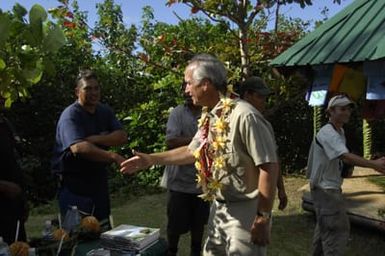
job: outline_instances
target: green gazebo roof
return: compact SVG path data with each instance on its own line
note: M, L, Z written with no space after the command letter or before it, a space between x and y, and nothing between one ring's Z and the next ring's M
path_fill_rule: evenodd
M277 67L284 66L299 66L338 63L358 62L385 58L385 0L356 0L340 12L292 46L273 60L270 65Z

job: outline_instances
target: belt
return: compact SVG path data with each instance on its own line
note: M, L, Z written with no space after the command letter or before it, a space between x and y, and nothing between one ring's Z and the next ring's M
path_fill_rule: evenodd
M218 203L224 204L228 201L220 199L215 199Z
M337 192L342 193L342 189L340 188L323 188L316 186L315 186L310 189L312 190L322 190L328 192Z

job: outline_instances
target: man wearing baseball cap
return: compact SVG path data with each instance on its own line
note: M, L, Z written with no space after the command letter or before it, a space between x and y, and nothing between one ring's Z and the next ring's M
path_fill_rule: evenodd
M326 256L331 255L336 256L343 255L346 248L350 230L350 225L343 199L341 187L344 179L352 174L344 168L348 165L354 165L371 168L385 174L385 158L381 158L374 160L367 160L359 156L349 152L346 146L346 140L344 132L343 125L349 121L354 103L347 95L338 95L331 98L328 103L326 111L329 119L328 123L322 127L315 137L311 146L308 159L307 172L307 176L310 180L310 187L316 215L316 226L313 239L312 256L324 255Z
M244 81L241 85L240 92L240 97L254 106L262 115L265 110L266 105L267 97L271 95L272 91L267 86L265 82L261 78L256 76L252 76ZM278 177L277 186L278 193L279 203L278 209L283 210L286 208L288 201L287 195L285 189L281 170ZM273 128L269 121L265 120L271 132L275 141L275 138ZM278 147L276 144L276 150Z
M261 78L256 76L252 76L244 81L241 85L240 90L240 97L245 100L247 101L255 107L258 111L262 113L265 109L266 101L268 96L272 94L272 91L268 88L266 84Z

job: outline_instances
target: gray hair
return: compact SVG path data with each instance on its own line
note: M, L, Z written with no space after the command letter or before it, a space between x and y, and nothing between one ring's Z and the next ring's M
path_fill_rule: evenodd
M226 91L227 85L227 71L223 63L213 56L208 54L198 54L191 59L189 63L187 68L192 69L192 77L196 82L201 83L203 79L208 79L214 86L218 90L223 92Z

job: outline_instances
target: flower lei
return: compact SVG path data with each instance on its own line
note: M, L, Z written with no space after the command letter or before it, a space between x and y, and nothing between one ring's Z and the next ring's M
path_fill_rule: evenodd
M199 197L206 201L213 201L216 197L217 191L221 189L223 186L219 177L219 171L227 169L228 160L225 156L227 149L227 145L228 140L227 136L229 132L229 116L235 106L234 95L231 85L227 90L226 96L220 94L220 102L216 113L217 119L212 127L210 127L210 115L207 107L203 107L201 117L198 121L198 128L200 131L200 147L193 152L195 159L195 166L197 170L197 179L198 187L202 187L203 193ZM209 134L211 135L212 141L209 141Z

